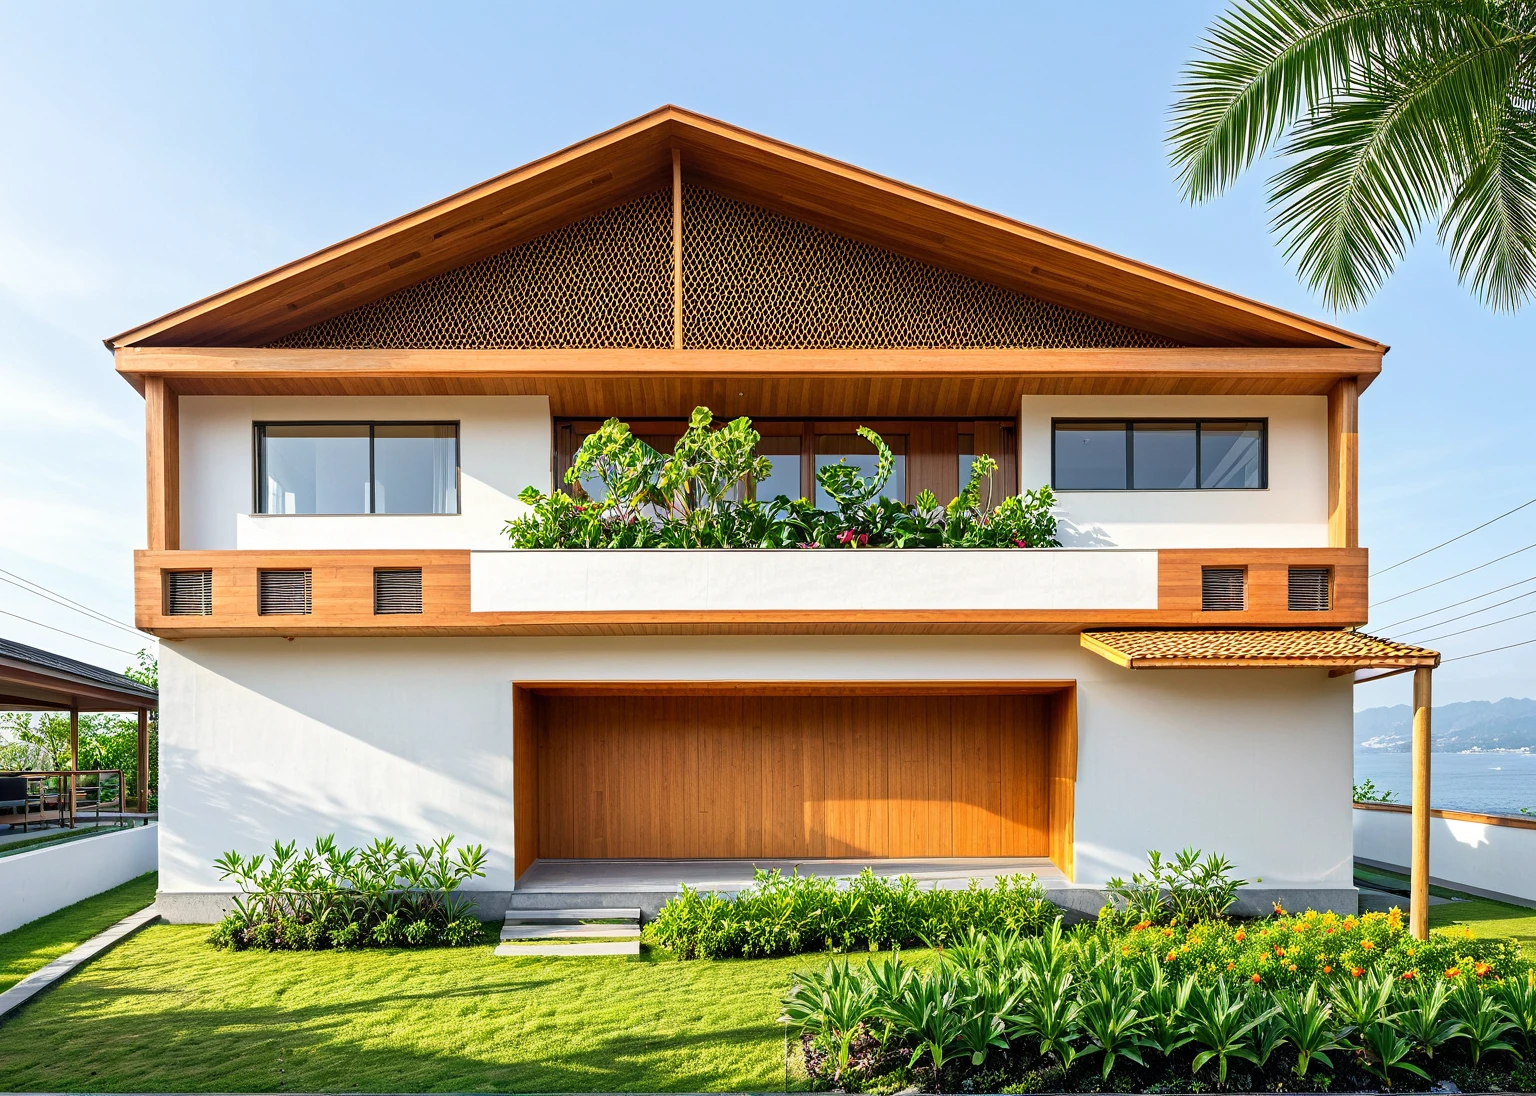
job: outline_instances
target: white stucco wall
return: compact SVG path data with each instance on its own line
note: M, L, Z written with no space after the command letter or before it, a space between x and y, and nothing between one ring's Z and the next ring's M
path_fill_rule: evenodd
M221 891L210 862L230 847L246 851L331 832L350 844L388 833L414 842L447 834L486 846L491 856L485 890L512 889L511 685L515 680L666 679L742 680L1075 679L1079 682L1079 764L1075 829L1078 882L1091 883L1138 869L1150 847L1170 852L1191 844L1230 856L1241 874L1270 884L1351 885L1351 686L1321 670L1127 671L1081 649L1075 637L719 637L215 640L165 643L161 656L161 889L174 892Z
M1268 420L1268 488L1260 490L1231 490L1058 492L1061 541L1066 546L1109 546L1129 548L1264 547L1324 547L1328 546L1326 396L1227 397L1223 396L1025 396L1022 403L1019 433L1021 486L1032 487L1051 482L1052 418L1251 418Z
M992 549L910 549L898 551L815 551L726 549L678 550L633 549L596 551L514 550L471 554L471 608L472 612L762 610L1004 610L1015 609L1154 610L1158 599L1158 564L1156 552Z
M1432 816L1430 823L1430 877L1447 885L1516 898L1536 906L1536 829L1495 825L1476 821ZM1411 813L1360 809L1352 812L1356 856L1407 869L1411 856Z
M71 840L0 858L0 933L9 932L17 927L156 870L158 827L154 824Z
M413 397L287 397L187 396L180 399L181 548L186 549L505 548L504 522L526 510L515 496L527 485L548 491L551 477L551 423L548 400L542 396ZM253 515L254 455L253 424L260 421L328 420L435 420L460 422L460 515Z

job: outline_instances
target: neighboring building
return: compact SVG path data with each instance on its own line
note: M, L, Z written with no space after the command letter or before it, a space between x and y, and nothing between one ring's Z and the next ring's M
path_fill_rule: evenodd
M1269 895L1352 911L1351 690L1355 670L1432 666L1436 655L1350 632L1367 618L1367 556L1357 542L1356 396L1381 372L1383 344L1232 295L670 106L111 339L118 371L146 395L150 546L136 556L138 626L162 637L161 908L178 917L208 916L217 855L335 831L341 839L456 837L488 848L487 909L536 878L599 889L620 878L730 880L733 867L681 860L929 860L928 876L1035 866L1071 902L1093 909L1096 884L1141 867L1147 850L1196 846L1227 855ZM901 460L892 491L953 496L974 454L996 455L998 493L1051 483L1059 494L1062 550L510 551L502 530L526 485L552 490L584 434L614 415L665 447L696 404L759 423L779 491L812 493L816 462L855 452L861 423L893 439Z

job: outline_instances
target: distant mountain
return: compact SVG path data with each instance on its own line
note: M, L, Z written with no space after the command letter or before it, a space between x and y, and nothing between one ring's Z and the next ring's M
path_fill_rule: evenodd
M1458 752L1498 750L1536 752L1536 699L1506 698L1496 702L1473 701L1436 705L1433 710L1433 739L1435 752ZM1356 750L1380 750L1390 752L1409 752L1411 748L1411 708L1407 704L1358 710L1354 716L1354 744Z

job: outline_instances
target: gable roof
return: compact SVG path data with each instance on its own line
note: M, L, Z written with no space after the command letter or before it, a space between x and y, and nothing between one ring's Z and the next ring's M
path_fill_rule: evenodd
M672 152L679 150L686 179L724 195L837 234L1023 294L1154 334L1186 346L1315 347L1386 351L1380 343L881 176L674 106L665 107L106 340L107 347L261 346L448 271L488 257L669 184Z
M67 708L72 704L82 711L126 711L157 708L158 690L119 673L13 641L0 639L0 709L31 710L42 708Z

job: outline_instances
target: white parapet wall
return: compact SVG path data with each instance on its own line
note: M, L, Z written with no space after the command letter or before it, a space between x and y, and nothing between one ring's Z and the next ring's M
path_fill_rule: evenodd
M1536 823L1450 811L1431 813L1430 878L1438 884L1496 898L1508 898L1536 907ZM1356 857L1407 871L1411 846L1411 815L1407 808L1356 807L1353 825Z
M33 850L0 857L0 934L8 931L157 869L159 827L152 824L43 846Z
M830 550L636 550L526 550L478 551L471 554L471 611L482 612L782 610L1156 610L1159 562L1155 551L1014 549Z

